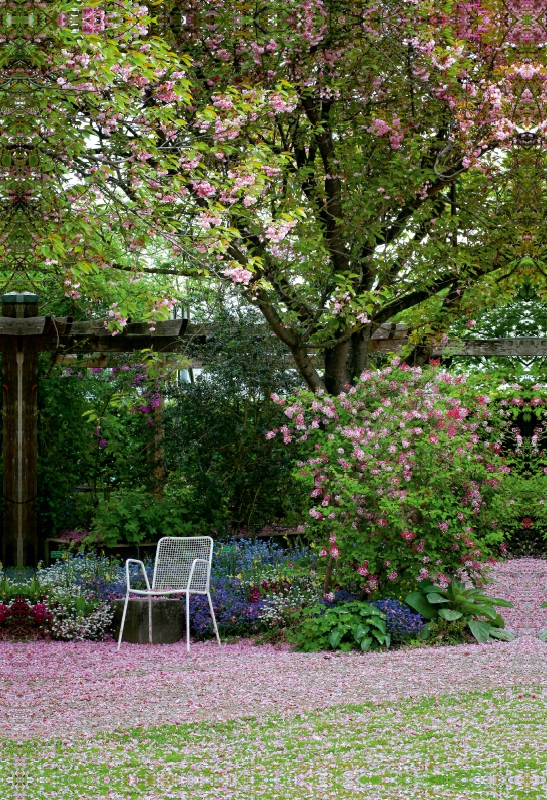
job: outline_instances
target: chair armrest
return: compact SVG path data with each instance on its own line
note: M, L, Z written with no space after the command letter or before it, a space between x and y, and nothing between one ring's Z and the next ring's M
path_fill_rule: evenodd
M209 581L209 572L210 562L206 559L197 558L193 560L193 562L190 571L187 584L186 591L188 592L192 589L190 589L194 573L194 570L197 563L202 563L206 565L208 569L207 584Z
M129 564L132 563L140 564L142 569L148 592L150 590L150 586L147 573L144 564L141 560L133 559L126 559L126 573L127 591L130 592L131 590L130 578L129 569Z

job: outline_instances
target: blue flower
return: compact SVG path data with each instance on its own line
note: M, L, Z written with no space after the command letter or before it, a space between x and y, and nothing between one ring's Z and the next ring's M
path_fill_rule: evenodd
M386 598L373 601L370 604L374 606L379 610L386 614L386 629L391 635L393 641L401 641L407 638L419 636L424 624L424 621L420 614L413 613L407 605L394 598Z

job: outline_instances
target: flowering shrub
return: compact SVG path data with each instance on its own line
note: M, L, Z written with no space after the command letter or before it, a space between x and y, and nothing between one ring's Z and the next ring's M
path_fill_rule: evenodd
M39 603L31 604L22 596L18 596L7 604L0 604L0 636L12 638L37 638L41 637L68 640L94 639L99 640L104 639L111 625L113 614L109 603L89 602L82 596L68 598L42 597Z
M116 559L85 552L79 552L74 555L67 553L51 567L38 570L36 581L39 591L48 590L57 594L62 592L64 596L77 596L81 594L94 600L107 601L125 596L126 588L126 579L125 566ZM130 567L131 582L132 588L146 588L140 567L132 563ZM145 557L144 562L150 583L153 575L153 561ZM0 583L0 598L2 593Z
M113 615L107 595L116 592L111 584L105 592L107 578L116 582L120 581L122 570L110 560L82 554L72 556L68 554L49 569L39 569L32 579L21 582L12 580L4 573L0 581L0 636L15 638L43 637L68 640L103 639L108 635ZM95 591L98 585L101 591Z
M397 359L379 372L364 371L359 382L337 397L301 392L291 402L276 398L291 422L268 435L282 435L285 442L312 442L315 453L300 465L300 475L311 487L312 505L309 512L308 534L320 549L327 592L332 573L341 585L357 584L367 594L393 587L402 575L410 578L442 580L446 571L480 581L489 555L504 537L498 522L502 513L500 487L508 469L501 454L501 432L497 430L489 409L490 397L477 395L466 386L464 377L452 377L438 368L410 368Z
M300 567L305 571L314 570L316 563L316 557L308 547L299 546L288 549L283 548L276 542L247 539L240 539L224 543L219 542L215 543L212 570L212 577L238 576L249 581L254 585L259 585L264 579L276 579L272 576L281 576L280 570L287 566L293 575L295 568ZM273 572L267 568L275 568Z
M53 601L50 606L51 610L51 619L49 623L48 630L52 638L66 640L103 640L110 630L113 618L113 610L110 604L105 602L86 602L85 598L81 597Z
M270 630L275 628L283 630L292 627L295 623L298 612L307 607L317 604L320 596L319 585L313 576L300 576L284 586L281 591L276 591L277 585L266 582L265 595L262 601L259 617L265 629Z
M13 638L22 638L35 637L48 634L53 615L42 601L31 606L24 597L19 596L7 604L0 604L0 637L6 634Z

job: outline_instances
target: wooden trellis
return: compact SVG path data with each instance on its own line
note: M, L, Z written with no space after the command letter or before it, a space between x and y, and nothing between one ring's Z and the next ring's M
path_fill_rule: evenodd
M0 318L0 344L3 366L3 478L4 520L2 544L2 563L20 566L35 564L39 555L35 501L37 492L37 426L38 352L62 350L63 354L80 353L124 353L150 349L164 353L180 349L180 337L187 327L187 320L181 319L155 323L155 331L150 331L147 323L131 323L117 336L112 336L101 322L92 321L74 322L69 318L54 319L36 315L38 295L13 293L2 296L3 314Z

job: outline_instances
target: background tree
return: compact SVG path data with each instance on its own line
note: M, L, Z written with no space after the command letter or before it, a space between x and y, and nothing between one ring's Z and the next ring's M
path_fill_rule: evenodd
M522 13L509 26L503 6L494 2L477 9L450 2L437 12L429 4L314 2L272 2L262 9L246 3L204 3L183 6L187 25L171 32L173 45L193 58L193 105L187 109L188 122L202 133L202 141L219 147L207 163L210 184L232 180L232 190L218 192L217 215L205 219L211 230L227 218L237 231L216 274L236 281L290 351L307 385L336 393L363 370L373 328L435 297L440 310L425 334L433 334L469 288L479 294L478 280L495 273L497 282L515 268L515 240L521 236L515 214L502 228L492 224L487 210L491 204L507 216L511 194L496 193L499 178L505 181L503 154L521 134L537 123L542 114L521 99L538 95L541 71L528 63L542 60L539 33L530 34ZM244 115L233 100L234 85L265 96L269 90L270 116L243 130ZM261 144L272 152L270 190L264 191L262 164L250 169L244 154ZM309 357L310 348L321 349L325 369L318 369ZM189 259L169 263L174 274L192 270ZM169 30L170 17L163 15L161 31ZM243 205L231 205L245 187Z

